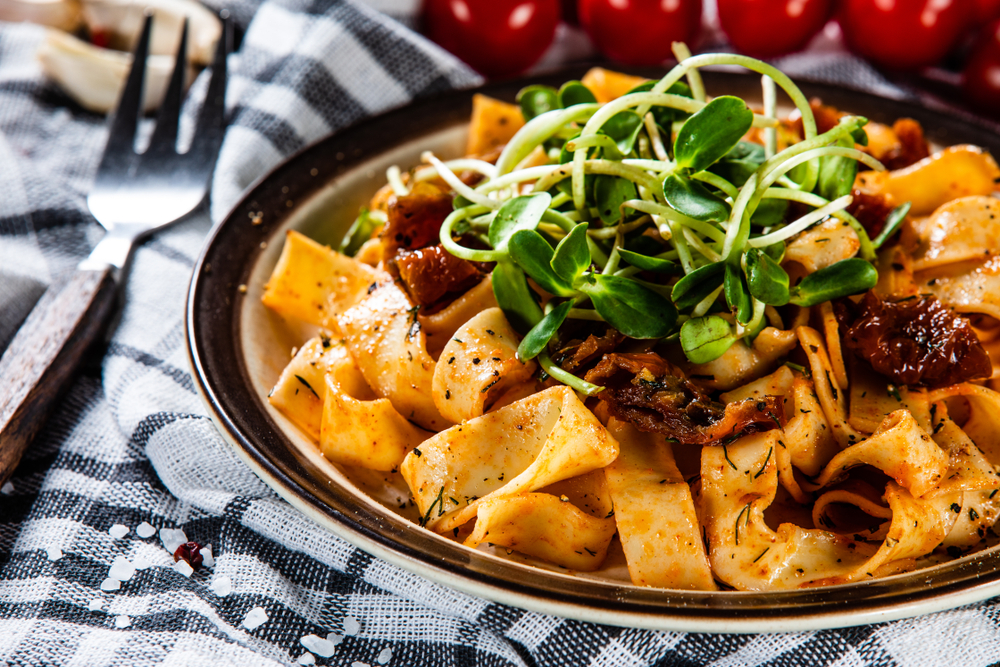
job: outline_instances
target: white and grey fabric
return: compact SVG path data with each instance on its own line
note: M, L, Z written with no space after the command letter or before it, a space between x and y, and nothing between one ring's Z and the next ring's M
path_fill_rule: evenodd
M208 667L297 664L421 666L834 665L988 665L1000 657L1000 606L995 601L901 622L831 631L750 636L651 632L564 620L480 600L425 580L370 556L316 526L276 496L233 455L213 427L195 390L184 347L182 312L191 268L207 232L251 182L297 148L372 114L439 91L477 84L477 75L396 21L350 0L271 0L229 4L247 32L230 70L232 118L215 177L212 206L141 245L124 289L124 309L108 345L94 352L8 485L0 489L0 665L175 665ZM0 282L0 321L11 328L37 290L84 258L102 234L83 203L106 137L103 118L85 112L43 79L33 56L43 31L32 26L0 24ZM159 530L182 529L189 539L212 545L216 564L188 577L177 571L158 534L136 530L144 522ZM142 566L115 591L101 590L117 557ZM307 652L301 640L309 634L339 642L329 657ZM268 620L250 630L243 621L258 606ZM412 19L413 4L383 0L382 4ZM860 72L857 61L840 62L839 81Z

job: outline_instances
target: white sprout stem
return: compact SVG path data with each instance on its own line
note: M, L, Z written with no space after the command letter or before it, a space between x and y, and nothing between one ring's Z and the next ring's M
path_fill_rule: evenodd
M765 75L762 78L762 96L764 108L764 115L769 117L776 118L777 114L776 95L776 87L774 81L769 76ZM769 159L774 156L777 151L777 133L776 128L764 128L764 137L765 157Z
M788 76L773 66L751 57L734 54L703 54L688 58L676 66L654 85L651 92L660 93L668 89L691 69L714 65L736 65L768 76L787 93L801 114L805 139L810 139L816 135L816 122L807 98ZM642 109L640 115L644 115L648 109Z
M394 194L398 196L406 196L410 194L410 190L402 181L400 168L396 165L393 165L386 169L386 178Z
M611 175L625 178L654 192L660 189L658 180L641 169L615 161L600 159L584 160L582 165L583 173ZM576 165L564 164L536 182L533 192L544 192L559 182L571 176ZM585 201L576 208L581 211L586 211ZM576 155L583 154L579 151ZM574 192L574 204L576 199ZM581 186L583 182L581 177Z
M692 309L691 317L694 318L704 316L715 302L722 291L725 285L721 285L707 296Z
M814 224L830 215L835 211L845 209L853 200L852 195L845 195L805 215L784 227L768 234L750 239L747 243L752 247L765 247L785 240L803 231Z
M729 257L740 234L746 214L747 207L757 188L760 178L759 171L753 173L741 190L738 197L734 200L722 253L722 257Z
M552 110L539 115L524 125L507 144L496 163L497 175L502 176L510 171L528 154L537 146L541 144L569 123L575 122L591 115L601 106L594 103L575 105L567 109Z
M478 192L484 193L501 190L517 184L542 178L550 174L562 165L540 165L542 166L531 167L512 172L496 178L479 185L474 189Z
M624 164L649 171L656 172L662 175L664 173L673 172L675 168L675 164L669 161L652 160L627 158L621 161Z
M454 172L469 171L480 173L488 179L494 179L496 175L496 167L491 163L481 160L470 158L463 158L452 160L444 161L444 165L450 170ZM438 176L438 169L431 164L430 166L425 166L417 170L414 176L414 181L419 182L426 181Z
M594 134L592 135L578 137L567 142L566 147L567 151L574 152L579 149L583 149L593 147L599 147L605 150L610 150L613 155L622 155L617 144L612 137L604 134Z
M693 231L686 227L681 231L690 246L712 262L716 262L721 260L721 256L706 244L692 232Z
M604 239L613 238L617 235L619 227L624 233L628 233L649 223L651 220L650 216L644 216L630 223L623 223L616 226L592 230L588 229L588 235L594 239Z
M710 224L687 216L667 206L642 200L628 200L621 205L649 214L656 214L710 238L715 242L722 243L725 237L724 233Z
M422 160L431 164L436 168L439 176L457 193L473 203L493 209L499 209L502 203L498 200L492 199L487 196L477 192L474 189L462 182L460 178L439 159L429 151L425 151L421 156Z
M678 234L676 229L674 229L674 224L680 223L673 223L669 220L665 220L664 224L670 232L669 240L673 243L678 253L678 258L686 274L692 272L695 268L691 253L686 241L682 234ZM661 236L666 237L661 228Z
M694 99L701 101L706 101L706 94L703 82L697 67L687 71L688 82ZM686 44L682 42L672 42L672 51L679 63L683 62L693 56Z
M773 172L780 169L780 175L785 173L791 168L782 168L793 159L802 154L821 147L826 147L851 133L850 122L845 118L836 126L824 134L810 138L789 147L765 161L758 169L767 183L773 183L775 180L766 181ZM877 171L883 171L885 166L867 154L856 152L867 157L863 161ZM800 164L805 160L798 160L793 166Z
M784 199L798 202L815 207L820 207L830 203L826 199L813 193L807 193L792 189L772 188L765 191L764 198ZM847 223L855 230L861 244L860 251L862 258L871 260L875 254L874 248L865 228L854 216L844 209L832 212L831 215Z
M379 223L384 224L388 221L388 217L385 211L376 209L368 210L368 216L372 219Z
M702 171L692 175L692 178L708 183L721 190L728 196L735 200L739 193L739 189L720 176L708 171Z
M651 113L647 113L643 118L645 127L651 143L654 154L660 161L667 162L669 157L664 144L657 125Z
M489 207L472 205L459 209L448 215L442 224L439 236L441 243L449 253L466 260L486 262L499 261L505 254L494 250L470 249L460 245L452 239L452 230L455 224L464 219L490 212Z

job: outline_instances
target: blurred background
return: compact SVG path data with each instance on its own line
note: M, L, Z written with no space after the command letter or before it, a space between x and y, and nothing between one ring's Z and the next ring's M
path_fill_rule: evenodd
M572 62L605 60L627 66L651 66L672 61L671 43L683 40L693 52L730 51L774 61L791 74L808 71L813 79L825 60L834 68L839 61L861 59L874 76L938 105L963 107L1000 120L1000 0L422 0L372 0L371 4L385 13L402 18L417 16L419 23L412 26L492 80L552 69Z

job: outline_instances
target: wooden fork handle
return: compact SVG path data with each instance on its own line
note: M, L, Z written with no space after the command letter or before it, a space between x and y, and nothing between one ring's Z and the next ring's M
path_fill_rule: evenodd
M53 284L44 294L26 320L0 360L0 485L4 484L18 464L28 445L38 431L52 406L73 377L85 351L101 334L114 306L116 295L115 283L109 267L97 270L78 270L66 280Z

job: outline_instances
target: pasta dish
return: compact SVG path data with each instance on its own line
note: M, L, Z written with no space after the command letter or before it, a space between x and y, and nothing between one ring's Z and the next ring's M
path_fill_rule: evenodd
M988 152L966 144L932 152L917 121L904 118L885 126L806 98L785 74L758 60L731 54L692 55L677 44L678 65L657 82L597 69L560 87L528 86L513 104L475 96L466 157L446 160L426 151L419 166L389 168L386 180L335 250L291 230L262 299L277 315L318 328L296 351L267 398L334 463L399 492L398 512L447 539L502 556L588 573L619 562L635 585L674 589L767 591L862 581L952 560L995 544L1000 495L1000 200L993 196L1000 170ZM761 75L763 104L755 109L736 96L707 97L698 68L721 64L742 66ZM792 114L778 114L777 88L791 100Z

